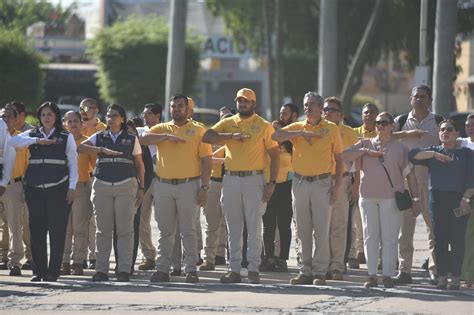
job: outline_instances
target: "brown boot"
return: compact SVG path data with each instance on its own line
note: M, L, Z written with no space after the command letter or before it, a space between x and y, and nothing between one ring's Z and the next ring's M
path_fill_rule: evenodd
M154 269L156 265L155 261L150 259L147 259L140 264L139 263L138 269L141 270L152 270Z
M73 263L72 267L72 271L71 274L74 275L82 275L84 274L83 269L83 264L81 263Z
M378 285L378 281L376 276L369 276L368 281L364 283L364 287L366 288L377 287Z

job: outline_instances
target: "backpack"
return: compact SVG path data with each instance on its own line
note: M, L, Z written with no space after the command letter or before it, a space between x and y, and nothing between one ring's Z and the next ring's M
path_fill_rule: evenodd
M401 131L406 122L408 117L408 113L407 113L400 116L398 121L399 127L399 131ZM440 115L435 114L435 119L438 126L444 119L444 117Z

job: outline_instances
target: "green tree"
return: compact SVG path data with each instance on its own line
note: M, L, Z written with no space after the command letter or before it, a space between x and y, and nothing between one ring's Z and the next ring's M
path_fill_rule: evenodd
M163 20L156 17L139 17L131 16L123 22L117 22L111 27L104 29L92 40L88 42L88 50L98 67L98 84L102 98L107 101L121 104L129 109L139 108L145 103L158 100L163 100L165 96L166 66L168 39L168 26ZM185 58L184 93L191 94L196 79L199 66L199 38L187 36Z
M0 104L4 104L14 100L23 102L30 107L35 107L40 101L43 95L44 75L40 67L40 58L31 48L26 45L26 41L24 35L17 30L6 30L0 26Z
M61 4L54 5L45 0L2 0L0 3L0 24L6 28L10 29L14 28L19 30L24 34L28 26L36 22L41 21L46 22L52 25L64 23L77 7L76 3L72 3L69 7L63 8Z

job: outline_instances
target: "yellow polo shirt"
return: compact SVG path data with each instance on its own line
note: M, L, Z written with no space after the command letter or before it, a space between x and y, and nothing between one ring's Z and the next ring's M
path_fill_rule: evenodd
M187 141L182 143L172 143L168 141L163 141L157 144L158 152L156 167L156 174L160 177L166 179L177 179L195 177L201 175L201 158L212 156L212 149L211 145L202 142L202 138L205 131L205 128L196 123L191 120L181 126L176 125L173 121L156 125L151 128L149 132L159 134L172 134Z
M84 125L82 127L81 132L84 136L89 137L98 132L103 131L106 129L107 125L102 122L97 118L96 117L97 123L95 127L88 127Z
M279 146L280 159L280 163L278 173L276 180L277 183L281 183L285 182L289 180L289 175L293 170L291 153L287 152L283 146ZM264 171L266 183L270 181L270 164L271 160L269 155L267 153L266 157L265 172Z
M345 125L341 123L341 124L338 125L342 139L343 149L345 149L357 143L358 139L358 135L354 129L349 126ZM342 172L348 172L349 170L349 165L345 163L343 163ZM336 170L334 164L334 168L331 174L335 175Z
M97 154L91 154L79 153L78 156L78 181L81 182L86 182L90 180L90 174L92 171L95 165L96 159ZM89 138L83 135L80 139L76 140L75 139L76 145L78 145L82 142L88 139Z
M375 129L372 131L367 130L364 125L359 126L361 127L354 128L354 130L357 134L359 138L374 138L377 134Z
M222 164L218 164L212 163L211 177L218 178L222 178ZM214 151L213 153L213 157L220 158L224 158L225 156L225 146L223 146Z
M253 114L250 118L242 119L237 115L222 120L210 129L217 133L241 133L251 136L243 141L235 140L229 140L225 141L225 166L226 170L237 171L265 170L265 158L267 150L277 147L279 144L271 139L274 129L269 122L265 120L257 114Z
M25 174L26 169L28 165L28 158L29 152L28 147L24 147L16 149L16 154L14 166L12 171L11 178L14 179L18 177L23 177ZM16 130L12 133L12 137L21 133L21 131Z
M318 133L322 137L316 137L312 139L312 146L302 137L295 137L291 139L293 145L292 163L294 172L304 176L314 176L332 172L335 167L335 154L340 154L343 150L343 145L339 129L337 125L322 118L321 121L315 126L308 124L306 120L294 123L281 129L289 131L298 131L303 130Z

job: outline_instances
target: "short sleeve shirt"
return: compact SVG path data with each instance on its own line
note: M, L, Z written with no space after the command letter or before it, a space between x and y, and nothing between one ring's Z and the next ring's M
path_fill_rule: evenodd
M335 168L335 155L343 152L343 146L340 131L337 125L322 118L318 125L310 125L306 120L294 123L282 128L282 130L291 131L298 131L302 130L316 132L321 136L312 139L312 146L303 137L295 137L291 139L293 146L292 160L294 172L304 176L314 176L328 173L332 173Z
M202 138L206 129L191 120L189 120L183 125L177 125L172 121L166 123L162 123L154 126L150 129L150 133L163 134L172 134L186 141L182 143L172 143L168 141L162 141L157 144L159 154L157 157L156 174L160 177L166 179L178 179L196 177L201 175L201 158L212 156L212 149L211 145L202 142Z
M343 147L343 149L345 149L357 143L358 139L358 135L354 129L346 125L342 124L339 125L339 130L340 130ZM342 172L348 172L350 168L350 164L343 163ZM336 170L334 165L334 167L332 171L333 176L334 175Z
M225 170L239 171L264 170L265 167L266 151L273 148L277 147L279 144L271 139L274 129L269 122L265 120L255 113L251 117L244 119L237 115L222 120L210 129L217 133L242 133L251 136L243 141L231 140L225 141L226 150L225 155Z

